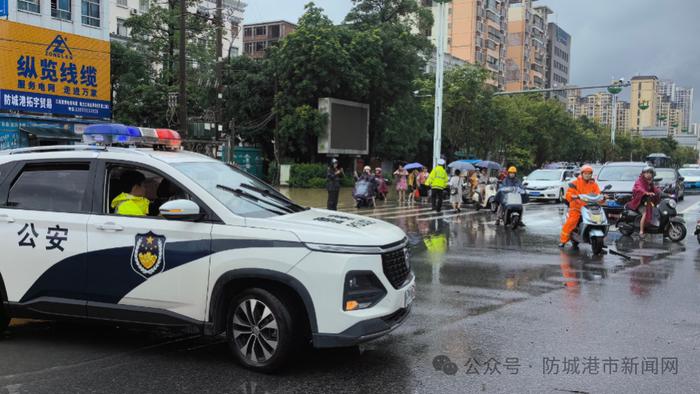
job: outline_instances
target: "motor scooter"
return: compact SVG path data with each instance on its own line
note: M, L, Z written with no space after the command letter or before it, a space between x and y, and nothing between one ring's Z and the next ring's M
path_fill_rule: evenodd
M674 242L680 242L687 236L687 230L685 221L682 217L678 216L677 209L677 203L667 192L670 190L666 189L660 195L661 199L658 205L653 203L646 195L642 201L642 206L651 204L651 221L645 225L645 233L654 234L662 234L670 239ZM619 203L625 206L617 222L617 226L619 230L623 235L628 236L639 232L642 215L636 211L628 208L627 204L632 198L632 194L620 194L615 196L615 200ZM696 235L700 238L698 231L698 227L696 225Z
M503 195L502 200L503 208L501 211L501 217L497 219L502 220L505 226L509 226L514 230L522 224L523 204L522 196L525 192L522 188L516 187L504 187L499 190ZM494 202L494 205L499 205Z
M604 193L598 194L593 193L589 194L579 194L578 199L585 204L581 209L581 218L578 225L571 234L571 240L575 248L581 243L589 243L595 255L601 254L604 247L604 240L609 230L609 223L601 205L605 199ZM604 192L612 188L610 184L603 189Z

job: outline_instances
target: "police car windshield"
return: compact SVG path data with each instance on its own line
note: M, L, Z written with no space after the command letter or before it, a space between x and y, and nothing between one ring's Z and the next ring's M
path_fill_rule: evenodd
M302 211L304 208L294 203L276 190L271 186L243 171L219 162L179 163L172 165L179 170L207 191L234 213L240 216L264 218Z

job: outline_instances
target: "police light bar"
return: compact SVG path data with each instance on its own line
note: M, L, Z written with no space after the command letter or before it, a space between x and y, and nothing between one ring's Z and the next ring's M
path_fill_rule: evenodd
M128 126L121 124L97 124L86 127L83 136L83 141L88 144L142 146L153 147L154 150L163 149L176 150L180 148L181 144L181 139L179 133L173 130L167 129L159 129Z

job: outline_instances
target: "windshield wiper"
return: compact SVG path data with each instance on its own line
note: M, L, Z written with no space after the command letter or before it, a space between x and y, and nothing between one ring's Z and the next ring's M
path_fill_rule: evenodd
M272 206L288 213L292 213L294 212L291 208L279 205L272 202L261 199L251 194L244 191L239 188L233 188L226 186L217 184L216 187L223 190L227 191L240 197L245 198L255 203L260 207L266 210L280 215L285 213L279 211L268 208L264 206L260 205L260 203L264 203Z
M256 192L268 197L271 197L286 204L288 204L287 207L294 210L294 212L298 212L305 209L303 207L299 206L280 194L274 193L269 190L256 187L242 182L239 186Z

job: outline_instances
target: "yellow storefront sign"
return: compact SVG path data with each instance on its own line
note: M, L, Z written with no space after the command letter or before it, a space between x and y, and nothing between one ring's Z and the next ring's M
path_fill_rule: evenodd
M110 43L106 41L8 21L0 20L0 101L0 108L31 112L38 112L106 118L110 116L111 85L110 80Z

